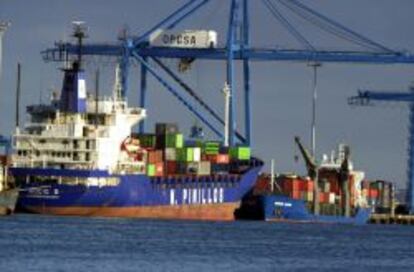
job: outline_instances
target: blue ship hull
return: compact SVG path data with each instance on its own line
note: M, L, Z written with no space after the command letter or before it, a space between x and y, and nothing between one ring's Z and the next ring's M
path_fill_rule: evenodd
M149 177L145 175L112 175L106 171L95 171L55 169L11 168L10 171L15 178L21 190L17 204L18 211L49 214L68 215L129 217L156 218L183 219L234 220L234 211L239 205L242 198L252 187L262 166L261 162L257 162L241 174L234 174L203 176L185 176ZM116 184L102 186L96 185L75 184L77 179L93 179L96 178L117 180ZM73 184L62 183L62 178L73 181Z
M315 215L309 212L304 201L293 199L287 196L269 195L259 196L259 202L264 216L264 220L269 221L289 221L296 222L319 223L353 224L358 225L367 223L371 214L371 208L360 208L356 211L355 215L350 217L325 215Z

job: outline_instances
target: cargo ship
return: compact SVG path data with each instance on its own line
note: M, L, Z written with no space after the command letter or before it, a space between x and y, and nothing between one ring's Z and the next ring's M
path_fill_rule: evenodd
M349 158L349 148L340 144L337 158L333 152L330 159L326 155L321 164L317 165L313 159L297 138L296 140L304 157L308 171L308 176L304 177L293 174L261 174L254 188L243 200L241 208L237 210L237 217L241 219L248 219L283 222L322 223L355 224L367 224L373 208L368 204L371 200L371 192L368 196L365 187L364 172L354 170Z
M62 215L171 219L222 220L234 220L234 210L239 207L242 197L252 188L263 165L262 161L251 156L249 146L224 147L219 141L185 141L176 124L160 123L156 125L155 133L149 134L132 133L133 127L147 117L147 111L142 108L130 107L122 95L121 76L117 68L112 96L108 97L101 97L87 93L84 71L81 67L81 53L68 68L63 69L63 86L60 94L52 94L51 103L27 106L29 121L22 130L17 129L13 137L13 154L10 172L20 190L17 206L18 211L46 214Z

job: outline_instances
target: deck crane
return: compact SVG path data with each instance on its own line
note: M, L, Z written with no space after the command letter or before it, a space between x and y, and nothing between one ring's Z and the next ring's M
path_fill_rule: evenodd
M314 155L311 155L307 149L305 148L300 139L297 135L294 139L300 151L305 162L305 163L310 179L314 181L314 189L313 194L314 192L313 203L313 211L315 215L318 215L320 210L319 205L319 184L318 169L319 167L314 157Z
M409 135L408 160L407 183L407 207L411 214L414 214L414 87L411 87L409 92L397 92L393 91L383 92L375 92L367 90L360 90L357 96L350 97L347 102L351 105L363 106L372 105L374 101L395 102L408 103L410 112L409 115Z
M136 61L141 64L140 107L146 107L147 77L149 73L158 81L205 125L219 137L224 138L222 129L218 129L213 122L218 121L221 127L225 122L229 124L228 137L230 145L235 145L237 141L250 145L253 139L251 131L251 99L252 95L250 77L250 65L252 61L289 61L310 63L315 62L323 63L328 62L347 63L382 64L414 64L414 55L393 50L362 35L331 19L297 0L227 0L230 6L226 45L222 48L187 48L150 46L149 36L160 29L168 30L174 28L186 19L214 0L189 0L168 16L144 33L136 37L126 35L117 43L96 43L84 44L82 50L83 55L113 56L119 59L122 72L122 89L126 95L128 88L129 67L132 61ZM228 120L219 119L213 115L213 108L204 103L201 111L195 107L193 103L200 103L196 97L190 94L190 99L183 96L181 92L189 90L176 88L170 83L175 79L169 79L162 75L150 62L156 59L184 59L191 60L204 59L222 61L226 62L226 83L229 87L230 93L230 103ZM262 2L270 13L289 33L303 47L300 49L258 48L252 46L250 40L250 24L249 11L254 1L254 6ZM329 34L356 45L360 46L364 50L318 50L295 26L287 14L304 20L310 25L317 27ZM244 111L244 123L245 131L243 137L236 129L236 104L239 94L234 80L235 66L235 61L241 61L243 65ZM60 42L55 44L55 47L42 51L45 61L65 61L67 55L74 55L79 51L76 44ZM140 131L144 129L142 124Z

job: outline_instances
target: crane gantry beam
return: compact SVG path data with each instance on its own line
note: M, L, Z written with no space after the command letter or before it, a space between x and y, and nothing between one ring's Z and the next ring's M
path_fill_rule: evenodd
M414 55L406 53L382 53L370 52L348 51L318 51L277 49L252 48L240 49L242 48L233 50L233 60L264 61L287 61L310 62L314 61L321 62L348 63L373 64L414 64ZM215 60L227 60L227 48L192 49L176 48L154 47L141 47L133 50L142 57L151 57L177 59L189 58ZM64 61L66 57L66 52L70 54L75 54L78 50L77 45L66 43L57 43L55 48L48 49L42 52L43 59L46 61ZM117 57L123 55L123 45L94 45L84 44L81 52L85 55L112 56Z

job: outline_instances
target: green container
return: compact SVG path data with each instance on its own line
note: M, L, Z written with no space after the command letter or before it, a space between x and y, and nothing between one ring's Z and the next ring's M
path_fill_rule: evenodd
M240 146L236 146L238 147L231 147L230 150L230 156L232 159L243 160L249 160L251 156L251 154L250 147Z
M203 149L203 153L207 155L215 155L219 154L220 147L220 143L218 142L205 142L204 145Z
M164 137L166 137L165 142L166 147L171 148L183 148L184 138L182 134L168 134Z
M139 142L140 140L140 145L143 147L147 147L154 148L156 145L156 139L155 135L147 134L142 134L138 136Z
M154 164L147 164L147 175L151 177L154 176L155 176L156 169Z
M181 148L177 149L177 153L176 155L177 161L184 162L192 162L194 159L194 150L195 149L187 147L189 148Z

